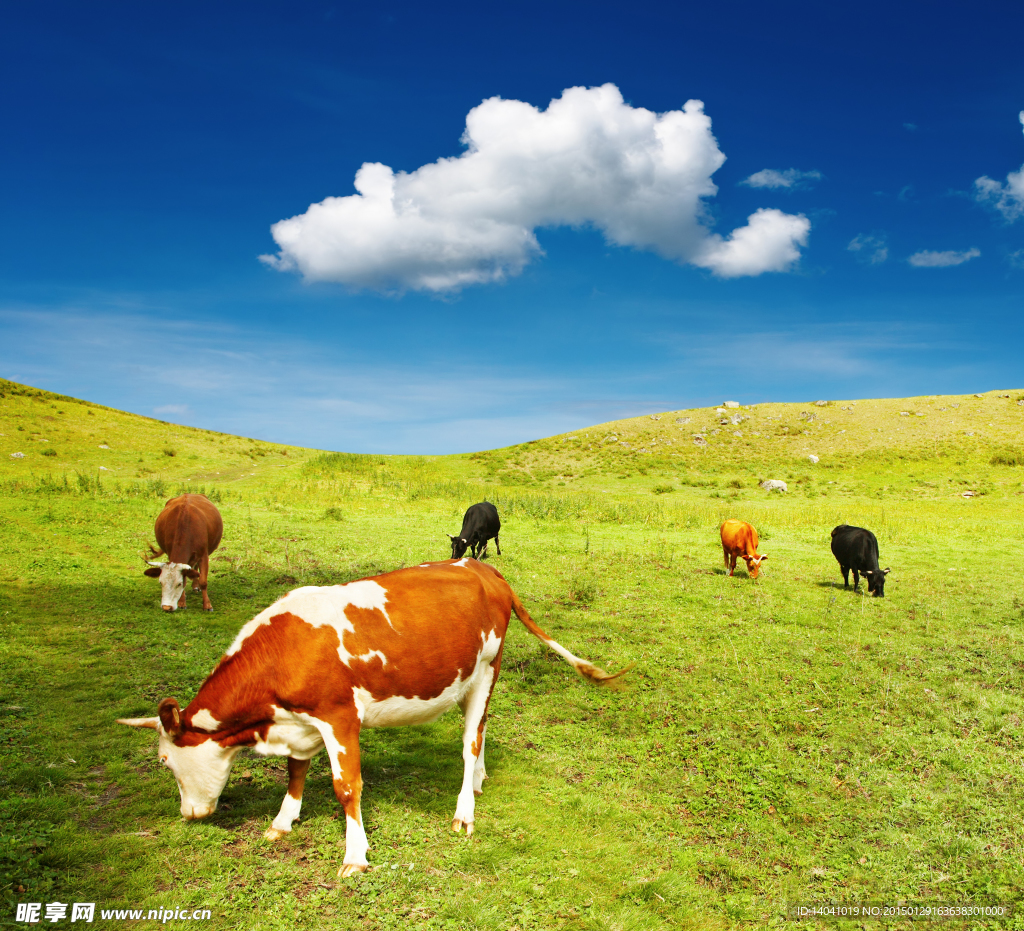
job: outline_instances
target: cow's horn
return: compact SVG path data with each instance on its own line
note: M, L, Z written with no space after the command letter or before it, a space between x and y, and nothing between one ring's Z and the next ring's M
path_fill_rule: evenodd
M888 567L883 570L883 574L887 574L886 575L891 571Z
M118 723L133 727L148 728L158 730L159 722L159 717L149 717L145 718L132 718L116 719L116 723Z
M144 560L147 564L153 567L162 567L166 564L159 561L151 560Z

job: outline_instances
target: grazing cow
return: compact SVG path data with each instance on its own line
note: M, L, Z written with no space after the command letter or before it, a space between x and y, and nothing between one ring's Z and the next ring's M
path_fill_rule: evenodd
M448 535L452 546L452 559L460 559L469 547L473 558L483 558L486 552L488 540L494 537L497 549L497 554L501 555L499 536L500 528L500 521L496 508L492 503L485 501L469 507L464 516L462 528L458 536Z
M159 548L150 547L151 558L145 560L150 567L143 572L147 576L161 579L161 606L165 612L186 607L186 577L193 580L193 590L201 592L204 610L213 611L207 591L210 554L215 551L221 541L223 530L222 518L216 507L203 494L184 494L168 501L155 523L155 535ZM167 554L168 562L159 562L155 558Z
M546 635L534 622L500 573L488 565L466 559L425 564L337 586L296 588L245 625L191 703L182 710L172 697L161 700L156 718L119 719L119 723L158 731L160 758L171 771L179 787L182 817L190 820L209 816L216 808L235 756L245 746L265 755L287 755L289 783L281 808L264 836L273 841L288 832L299 815L304 782L311 758L323 747L328 751L335 793L346 814L346 846L340 877L367 869L367 843L360 815L361 779L359 736L361 728L423 724L458 704L464 714L463 752L464 776L453 819L452 830L473 834L475 801L485 778L484 751L488 704L498 676L507 629L513 610L526 628L589 680L603 684L626 671L611 675L577 657Z
M875 597L884 597L885 576L890 572L890 568L880 569L878 544L875 535L869 530L844 524L836 527L831 533L831 550L839 563L844 579L844 588L849 588L849 571L853 570L854 588L855 592L859 584L859 572L865 576L870 594Z
M761 562L769 557L765 554L757 555L758 534L750 524L736 519L728 519L721 524L720 532L726 566L729 576L733 575L738 557L743 559L747 565L749 577L753 579L758 577Z

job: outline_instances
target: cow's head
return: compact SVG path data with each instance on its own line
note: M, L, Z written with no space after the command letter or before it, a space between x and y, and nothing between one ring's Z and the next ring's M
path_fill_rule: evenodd
M864 570L863 573L867 581L870 594L875 597L884 597L884 591L885 577L891 571L888 567L883 570Z
M745 560L748 570L749 577L753 579L758 577L760 569L760 563L769 557L765 554L752 556L748 555L743 555L743 559Z
M452 559L459 559L464 555L469 544L468 540L464 538L449 535L452 547Z
M239 747L222 747L206 733L185 729L180 708L175 698L164 698L158 706L158 716L151 718L118 719L119 724L156 730L159 736L158 755L162 763L170 770L178 785L181 800L180 811L185 820L204 819L216 810L219 797L227 782L233 760Z
M161 585L161 605L164 611L175 611L184 591L186 583L186 578L193 579L198 577L199 572L186 563L164 562L146 560L149 567L143 572L147 577L159 578Z

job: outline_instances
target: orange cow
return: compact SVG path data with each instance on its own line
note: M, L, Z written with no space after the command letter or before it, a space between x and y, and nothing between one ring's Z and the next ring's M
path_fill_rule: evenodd
M163 698L154 717L119 719L119 723L158 731L159 757L176 778L184 819L199 819L211 815L228 780L232 762L242 748L251 747L257 754L288 756L288 787L281 809L264 836L273 841L289 832L300 813L305 778L312 758L324 747L328 752L335 794L345 813L346 841L341 877L366 870L368 843L361 817L360 733L363 728L426 724L457 705L464 713L463 748L464 775L452 823L453 830L474 833L475 796L482 793L488 704L497 679L511 615L515 613L529 631L586 678L598 683L612 681L626 670L611 675L571 653L539 629L500 572L484 563L467 558L421 565L342 585L297 588L245 624L191 703L182 709L174 698Z
M757 554L758 534L750 524L736 519L727 519L721 526L720 530L725 562L729 576L733 576L738 556L746 562L750 579L758 578L760 563L769 556Z

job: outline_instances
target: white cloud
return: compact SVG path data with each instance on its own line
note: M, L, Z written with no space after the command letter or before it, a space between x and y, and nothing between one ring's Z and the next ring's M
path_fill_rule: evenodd
M981 176L974 181L975 198L978 202L990 205L1001 213L1007 222L1012 222L1024 215L1024 164L1019 171L1008 173L1005 185L987 176ZM1019 113L1019 121L1024 127L1024 110Z
M872 265L884 263L888 257L888 250L885 240L881 236L857 235L847 246L847 250L859 253L858 258Z
M946 267L959 265L979 256L981 252L976 247L965 251L933 251L923 250L909 257L907 261L915 267Z
M760 209L749 217L747 226L734 230L726 240L716 234L709 237L698 255L690 260L693 264L710 269L721 277L735 277L760 274L766 271L783 271L791 267L801 257L798 246L805 245L810 228L810 221L802 215L789 215L775 209Z
M184 415L188 413L189 409L188 405L176 404L168 404L152 408L155 415L163 414Z
M822 175L817 170L805 171L792 168L781 171L773 169L764 169L751 175L739 183L754 188L773 188L800 189L809 187L811 182L821 179Z
M659 114L626 104L615 84L568 88L543 111L522 101L489 98L469 112L462 140L468 150L459 157L444 158L408 173L377 163L364 163L355 176L356 195L327 198L302 214L272 225L271 231L280 252L261 259L279 270L300 272L305 278L381 290L453 291L470 284L494 282L519 273L541 251L535 229L562 226L595 226L611 244L649 250L676 262L691 262L728 276L786 270L799 255L797 244L805 244L809 221L772 211L757 213L723 245L720 237L709 235L703 199L718 192L710 177L725 162L700 101L690 99L682 109ZM714 259L730 250L738 255L752 248L758 257ZM788 228L790 239L778 240Z

